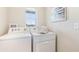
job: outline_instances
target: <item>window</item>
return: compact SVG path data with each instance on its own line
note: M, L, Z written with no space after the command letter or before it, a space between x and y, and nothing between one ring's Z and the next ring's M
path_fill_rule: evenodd
M55 7L53 8L52 8L51 21L54 22L62 21L66 20L66 7Z
M36 11L28 10L26 12L26 25L29 26L35 26L36 24Z

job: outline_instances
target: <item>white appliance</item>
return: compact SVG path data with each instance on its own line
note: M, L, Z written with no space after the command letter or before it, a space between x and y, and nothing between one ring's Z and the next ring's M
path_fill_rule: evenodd
M55 50L56 46L55 48L56 44L55 41L56 43L56 37L55 33L51 32L45 33L47 34L34 33L32 32L33 37L32 41L33 41L32 45L33 43L33 47L32 47L34 52L55 52L56 48Z
M14 30L14 29L11 28L9 32L9 33L4 35L0 37L0 52L30 52L31 50L31 36L29 32L15 31ZM13 30L15 32L12 32ZM12 31L11 30L12 29Z

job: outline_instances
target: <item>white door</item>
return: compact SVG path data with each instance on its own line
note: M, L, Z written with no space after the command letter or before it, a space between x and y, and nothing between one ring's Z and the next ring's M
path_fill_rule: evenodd
M34 45L34 51L37 52L55 52L55 40L51 40L49 41L39 42L35 44Z

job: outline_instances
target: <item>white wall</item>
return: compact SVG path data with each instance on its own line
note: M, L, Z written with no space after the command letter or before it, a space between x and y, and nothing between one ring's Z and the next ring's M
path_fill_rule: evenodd
M38 10L38 25L42 26L40 25L46 25L46 9L43 7L37 8Z
M8 9L4 7L0 7L0 36L6 33L7 33L8 29L8 16L7 18L8 14L7 11Z
M68 19L71 20L79 20L79 7L70 7L66 10L68 11L67 16L68 14Z
M10 7L9 10L9 21L10 19L9 23L15 23L20 25L18 26L24 26L25 24L25 11L28 9L25 7ZM38 7L40 8L34 8L37 10L38 16L38 21L37 21L39 25L44 25L45 23L45 19L44 14L45 16L45 12L44 8Z
M67 10L67 18L68 16L67 21L54 23L49 20L51 19L47 19L48 23L48 28L49 26L50 30L55 31L57 34L57 36L58 40L57 38L58 42L57 40L58 46L58 51L62 51L60 52L64 51L62 52L69 51L79 51L79 25L78 26L77 28L77 24L79 24L79 12L79 8L75 7L77 8L69 7ZM50 14L50 12L51 12L49 7L48 11L49 9L47 17L48 16L49 18ZM76 24L76 28L75 26Z
M26 23L24 22L25 16L25 12L26 8L20 8L14 7L10 7L9 10L9 23L12 24L20 24L18 25L22 26Z

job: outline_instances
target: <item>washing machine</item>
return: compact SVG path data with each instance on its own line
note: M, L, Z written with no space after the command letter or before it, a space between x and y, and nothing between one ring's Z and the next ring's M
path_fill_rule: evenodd
M22 31L19 31L17 32L17 31L13 31L13 30L7 33L8 33L0 37L0 52L31 52L31 36L29 32L22 32ZM13 31L13 32L12 31Z
M32 34L33 40L32 38L33 44L32 42L33 47L31 48L33 48L33 52L55 52L56 50L56 34L54 32L42 33L43 34L32 32Z

